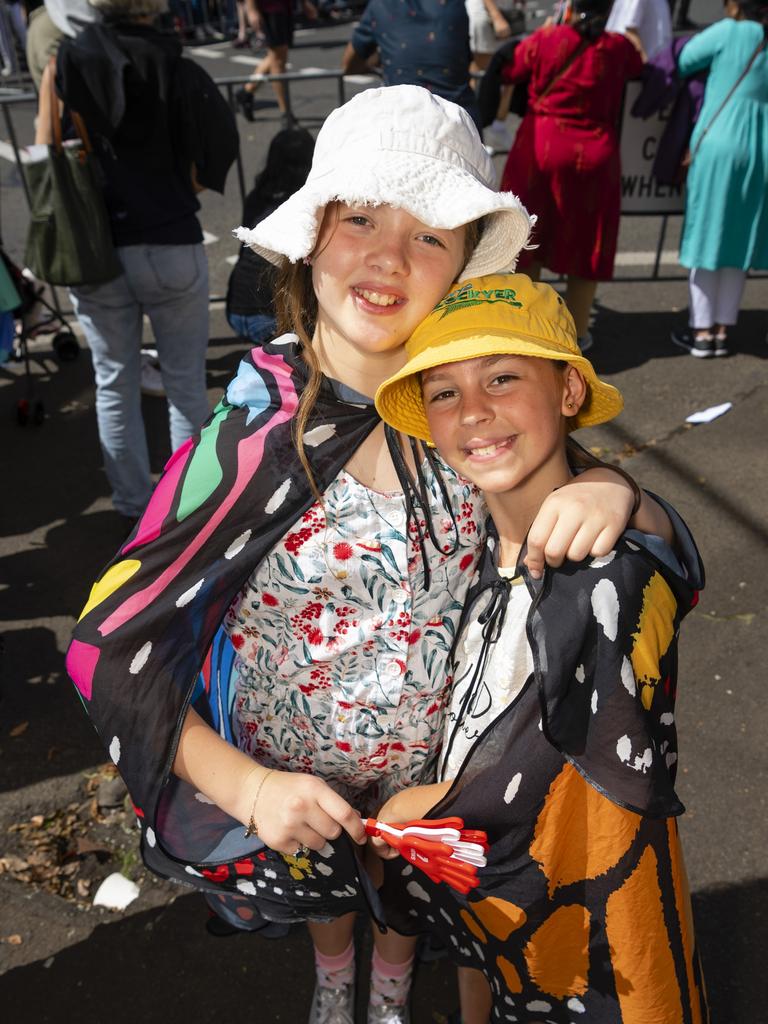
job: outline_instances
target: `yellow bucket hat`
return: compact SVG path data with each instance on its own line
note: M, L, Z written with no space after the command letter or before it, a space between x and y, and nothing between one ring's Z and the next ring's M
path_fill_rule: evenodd
M375 396L376 407L383 420L404 433L428 442L432 441L422 397L420 374L428 368L469 359L502 354L528 356L566 362L580 369L588 385L587 397L579 412L571 421L571 429L602 423L616 416L623 407L623 398L617 389L599 379L590 361L581 354L572 317L561 297L548 285L534 282L524 274L498 274L468 279L456 284L417 328L406 344L408 362L399 372L381 384Z

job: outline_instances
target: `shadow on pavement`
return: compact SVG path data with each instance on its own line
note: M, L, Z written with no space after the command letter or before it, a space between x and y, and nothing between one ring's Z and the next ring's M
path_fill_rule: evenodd
M311 946L307 931L299 925L285 939L271 940L249 935L223 939L209 937L204 928L206 911L200 895L185 895L166 908L139 913L97 926L88 939L63 950L53 958L13 969L0 977L0 1005L12 1007L14 1024L63 1024L70 1021L87 1024L134 1024L141 1020L178 1024L249 1020L259 1024L300 1024L308 1018L314 981ZM457 1006L453 971L447 960L420 964L414 990L413 1019L420 1024L443 1021ZM370 940L360 919L357 947L361 966L370 962ZM362 968L358 990L359 1016L363 1020L367 986Z
M670 332L675 329L686 329L687 313L653 312L621 312L596 303L597 315L593 330L596 345L589 355L599 373L611 374L641 366L653 360L664 359L692 359L687 352L670 341ZM768 360L768 345L766 341L768 318L763 310L741 310L738 324L729 334L729 345L733 354L746 354Z
M692 895L698 942L700 948L713 1024L760 1024L766 1020L768 1001L768 986L765 967L768 948L768 877L731 886L701 891Z
M199 895L184 895L168 907L146 911L96 926L89 938L66 949L53 958L16 968L0 977L0 1004L14 1007L14 1024L58 1024L76 1020L81 1024L134 1024L138 1020L163 1021L168 1024L250 1019L262 1024L305 1021L311 998L313 980L311 947L306 931L298 926L284 939L272 940L246 935L224 939L211 938L204 930L205 908ZM768 905L768 878L694 894L694 909L713 1023L761 1024L765 1019L765 924ZM442 1021L457 1006L453 971L447 960L420 964L414 992L413 1019L420 1024ZM361 921L358 936L359 962L367 965L370 942ZM365 970L361 970L359 1002L365 1001Z

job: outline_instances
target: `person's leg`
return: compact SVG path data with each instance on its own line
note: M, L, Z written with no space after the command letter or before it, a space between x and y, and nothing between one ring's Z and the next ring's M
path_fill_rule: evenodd
M131 291L127 277L123 274L115 280L101 285L70 289L70 298L91 352L96 384L96 410L99 436L107 476L113 491L112 498L115 509L124 516L134 518L142 512L150 496L152 487L145 431L142 417L140 391L142 316L140 307ZM124 249L119 249L118 254L122 260Z
M715 306L718 279L717 272L701 268L692 268L689 274L689 324L696 336L710 333L714 324Z
M417 938L413 936L404 936L390 928L384 933L374 928L374 947L371 970L368 1016L368 1024L377 1024L382 1021L392 1024L396 1021L408 1021L408 1008Z
M715 342L712 332L714 321L714 309L717 290L717 273L701 268L692 268L689 273L689 331L671 331L671 340L678 346L686 349L690 354L699 358L708 358L715 355Z
M578 338L582 339L587 337L588 333L591 308L595 296L597 285L596 281L582 278L570 274L567 279L566 304L574 319Z
M268 49L267 57L270 61L269 73L274 74L280 74L285 73L288 55L288 45L277 45L272 48ZM272 85L280 112L283 116L288 113L288 107L285 83L278 81L273 81Z
M726 267L719 269L713 317L716 356L728 355L727 336L729 327L735 326L737 320L746 280L746 272L739 268Z
M263 76L270 74L272 70L272 50L268 49L267 53L255 67L251 79L235 92L236 103L246 120L254 122L254 96L263 83Z
M13 74L17 68L17 64L15 54L15 44L13 38L9 12L4 4L0 6L0 61L2 65L0 72L4 77Z
M458 983L462 1024L488 1024L492 1006L492 994L486 978L480 970L469 968L458 968Z
M326 923L308 921L308 928L314 947L316 983L310 1015L310 1024L325 1024L332 1021L336 1024L354 1024L354 975L355 971L353 933L356 915L352 913Z
M249 46L249 36L245 5L245 0L235 0L235 4L237 21L237 33L233 44L235 48L243 48Z
M174 450L189 437L196 433L209 415L210 409L206 391L205 360L209 336L208 323L208 266L202 244L192 245L153 245L128 247L125 267L132 287L150 321L155 338L163 381L168 400L171 445Z

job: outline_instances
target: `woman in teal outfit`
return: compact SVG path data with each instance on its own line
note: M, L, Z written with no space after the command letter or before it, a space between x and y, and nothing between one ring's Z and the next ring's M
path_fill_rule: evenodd
M768 269L768 48L768 0L726 0L725 18L694 37L681 51L678 62L679 74L684 77L709 68L703 106L691 139L692 164L689 171L680 263L690 269L689 333L673 333L673 340L698 357L727 355L727 329L736 323L747 269Z

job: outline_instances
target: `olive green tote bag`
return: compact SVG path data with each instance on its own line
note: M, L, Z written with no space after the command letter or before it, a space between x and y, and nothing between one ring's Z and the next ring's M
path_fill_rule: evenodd
M90 143L85 125L79 115L72 113L71 117L79 138L62 144L61 127L53 74L49 73L52 144L48 148L47 158L23 165L30 196L31 214L25 253L25 263L38 278L50 284L72 286L100 284L113 279L122 272L112 240L111 230L101 184L101 170Z

